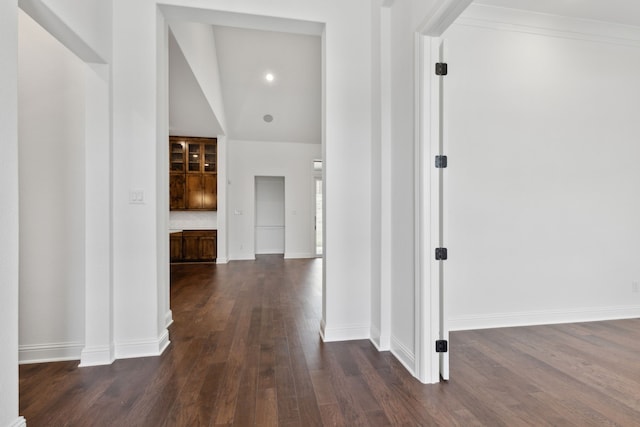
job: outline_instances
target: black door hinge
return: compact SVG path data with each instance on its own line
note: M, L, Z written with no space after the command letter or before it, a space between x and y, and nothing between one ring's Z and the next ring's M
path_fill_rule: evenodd
M448 341L444 340L437 340L436 342L436 346L435 348L437 353L446 353L448 350Z
M447 248L436 248L435 253L435 259L439 261L440 260L447 260L448 256L448 253Z
M447 156L443 155L437 155L435 158L435 167L438 168L446 168L448 164L448 160Z
M448 73L448 64L446 63L436 63L435 66L435 74L438 76L446 76Z

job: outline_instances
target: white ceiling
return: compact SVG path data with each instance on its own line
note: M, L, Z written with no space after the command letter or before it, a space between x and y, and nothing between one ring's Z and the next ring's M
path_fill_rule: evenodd
M594 20L640 27L640 0L475 0L474 3L516 9L520 9L543 13L572 17L583 19Z
M227 135L230 139L312 143L321 143L321 38L316 35L290 33L213 25L214 29L225 113L227 121ZM170 44L170 126L172 134L180 133L198 136L214 136L220 133L211 122L212 113L177 44L172 40ZM536 12L636 26L640 27L640 0L474 0L478 4L527 10ZM275 75L274 83L269 83L263 78L268 71ZM266 123L262 118L268 114L274 117L272 123Z
M319 36L218 26L213 26L224 108L227 124L226 134L230 139L243 140L311 143L321 143L321 40ZM176 135L215 136L221 133L213 123L211 110L179 46L171 35L169 46L170 133ZM272 73L276 79L270 83L265 80L266 73ZM271 115L273 119L269 124L263 120L265 115Z
M312 143L321 143L321 40L318 36L214 26L214 30L228 134L230 139ZM270 83L265 80L266 73L272 73L276 79ZM267 114L273 117L272 123L266 123L262 118Z
M171 135L181 136L214 137L222 133L217 121L213 117L213 112L199 84L172 33L170 31L169 38L169 129Z

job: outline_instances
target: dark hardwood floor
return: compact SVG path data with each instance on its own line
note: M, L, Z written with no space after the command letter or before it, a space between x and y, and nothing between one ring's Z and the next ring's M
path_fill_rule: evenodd
M321 309L321 260L285 260L276 256L263 256L254 261L233 262L227 265L172 265L172 308L175 321L170 330L172 344L161 357L119 360L107 367L77 368L77 361L20 366L20 409L29 426L241 426L392 425L415 426L640 426L640 320L459 332L451 334L451 381L435 385L423 385L413 379L389 353L378 353L368 341L322 344L318 334Z

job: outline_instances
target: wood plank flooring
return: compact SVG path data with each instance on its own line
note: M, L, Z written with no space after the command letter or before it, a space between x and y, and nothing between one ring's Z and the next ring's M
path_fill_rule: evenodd
M20 409L29 426L334 426L565 426L640 425L640 320L458 332L451 335L451 381L435 385L422 385L410 376L389 352L378 353L368 341L323 344L318 334L321 311L321 260L285 260L277 256L261 256L255 261L232 262L227 265L172 265L171 303L175 322L170 328L171 346L161 357L119 360L107 367L77 368L77 361L20 366Z

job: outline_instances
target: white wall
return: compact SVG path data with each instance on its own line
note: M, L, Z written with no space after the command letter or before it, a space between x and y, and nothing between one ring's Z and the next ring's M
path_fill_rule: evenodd
M389 275L391 304L390 311L390 344L392 353L413 373L417 373L416 326L416 305L417 293L415 277L416 257L415 238L417 231L415 225L415 190L416 174L415 161L417 154L415 150L416 136L416 96L419 92L416 82L416 34L426 20L444 2L414 0L392 2L388 15L389 49L390 70L383 69L382 94L390 93L390 104L381 104L390 118L389 129L382 130L382 160L390 156L390 163L385 164L390 182L390 189L382 191L383 203L392 207L390 212L383 212L382 224L390 223L390 233L382 235L389 238L381 247L389 247L390 271L382 271ZM387 78L383 77L385 72L391 74ZM389 143L385 144L385 137Z
M213 136L226 133L226 118L221 87L220 74L216 49L214 32L212 26L193 22L175 21L170 23L170 28L181 51L206 100L213 115L210 119L214 122L212 126L216 129L215 133L207 135L194 135L190 134L185 136Z
M84 113L85 109L84 78L84 64L28 16L21 12L19 39L19 158L20 194L20 360L24 362L65 358L78 359L84 342L84 179Z
M320 144L282 143L255 141L239 141L229 140L227 146L229 183L227 187L229 240L229 259L254 259L255 249L255 177L284 177L285 189L285 258L315 257L314 219L315 215L313 160L320 158Z
M640 316L640 293L633 291L633 283L640 283L640 214L639 123L640 96L640 30L534 15L473 7L445 35L450 70L445 83L446 152L450 157L445 179L447 207L445 239L450 250L445 272L448 317L453 330L544 323L581 321ZM501 22L514 23L507 28Z
M390 12L391 26L391 74L392 88L391 111L391 182L392 190L390 203L393 207L391 216L392 228L391 253L391 279L392 285L391 316L391 350L408 367L412 367L414 360L414 233L414 84L414 53L413 44L414 34L412 27L413 11L409 2L395 2Z
M169 38L169 123L170 135L179 136L212 137L221 133L221 129L199 84L174 37L170 32Z
M167 98L160 88L166 84L164 68L167 63L161 57L168 47L168 34L159 35L165 28L154 1L131 2L122 0L114 0L113 5L113 55L112 72L113 138L113 231L114 333L117 358L159 355L168 345L168 334L163 319L165 307L164 296L168 289L168 212L168 191L162 182L168 181L167 158L168 127L162 125L168 118ZM129 203L131 190L144 192L144 203Z
M80 58L87 62L98 63L107 63L111 57L111 1L97 0L89 0L78 2L71 0L19 0L19 6L31 16Z
M3 136L0 140L0 148L3 154L0 158L0 180L3 184L0 188L0 198L4 201L0 207L0 279L3 283L0 287L0 299L3 305L0 315L0 343L0 392L3 396L0 400L0 425L5 426L14 425L18 426L19 397L18 374L18 309L19 251L18 176L18 115L17 111L18 95L17 85L18 41L18 31L17 0L0 2L0 61L3 65L0 69L0 132Z

